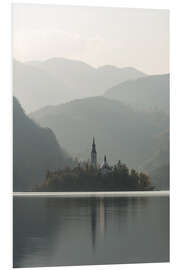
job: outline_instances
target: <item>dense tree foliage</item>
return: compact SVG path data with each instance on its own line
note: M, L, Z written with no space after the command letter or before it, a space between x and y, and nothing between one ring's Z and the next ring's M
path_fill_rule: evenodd
M148 175L141 172L139 173L133 169L129 170L127 166L119 161L116 165L112 167L110 171L107 174L103 174L100 169L95 169L87 163L82 166L80 164L76 167L72 169L68 168L54 172L48 171L44 183L40 185L35 187L34 191L47 191L51 192L58 191L119 191L132 190L148 190L152 189L149 179Z

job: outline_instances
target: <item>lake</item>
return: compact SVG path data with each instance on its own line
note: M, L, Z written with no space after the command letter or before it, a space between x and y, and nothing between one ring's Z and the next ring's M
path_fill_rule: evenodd
M68 197L45 197L18 196L13 199L14 216L13 217L13 267L30 267L72 265L78 265L101 264L155 262L169 262L169 196L121 197L76 197L72 198Z

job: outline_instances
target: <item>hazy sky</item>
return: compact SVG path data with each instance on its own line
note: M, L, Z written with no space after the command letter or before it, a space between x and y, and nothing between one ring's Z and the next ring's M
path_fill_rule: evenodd
M149 74L164 73L169 72L169 12L166 10L128 9L114 8L70 7L50 5L13 4L13 44L14 58L21 61L38 60L42 60L53 57L61 57L81 60L95 67L108 64L121 67L130 66L137 68Z

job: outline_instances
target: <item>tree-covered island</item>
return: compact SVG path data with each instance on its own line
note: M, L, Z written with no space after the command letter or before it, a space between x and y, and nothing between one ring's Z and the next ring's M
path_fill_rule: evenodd
M140 173L133 169L129 170L128 167L119 160L118 163L113 166L109 166L105 155L104 160L102 164L98 165L97 161L97 157L96 146L94 136L93 139L91 154L91 162L82 162L73 168L68 167L54 172L47 171L46 177L45 181L41 184L35 187L35 191L50 192L77 191L127 191L148 190L152 190L153 188L150 184L149 176L141 172Z
M118 161L118 163L112 167L106 168L95 168L87 163L80 164L72 169L68 167L65 169L53 172L47 171L46 178L44 182L40 185L36 186L35 191L49 192L78 191L137 191L152 190L153 188L150 183L149 176L144 173L140 172L140 173L133 169L129 170L127 166ZM106 174L104 170L104 169L106 169Z

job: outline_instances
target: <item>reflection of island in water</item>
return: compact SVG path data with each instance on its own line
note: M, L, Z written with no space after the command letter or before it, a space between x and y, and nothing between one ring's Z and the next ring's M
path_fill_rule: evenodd
M96 234L97 234L96 230L98 230L97 227L98 225L99 227L99 232L102 237L104 236L104 233L106 229L107 221L106 214L106 210L104 204L104 198L100 198L100 199L97 200L97 198L91 205L91 222L92 240L92 246L95 250L96 242Z
M107 224L108 220L107 216L110 216L111 211L109 210L112 208L116 205L117 201L118 203L118 207L122 208L123 219L124 225L126 224L127 220L126 221L126 216L128 213L128 211L124 211L123 209L127 207L127 206L132 207L136 207L138 203L146 203L146 198L140 197L142 198L133 198L135 197L125 199L121 198L122 199L112 198L107 201L104 197L100 197L102 198L95 199L91 205L91 221L92 241L92 247L95 248L96 244L96 235L102 239L103 239L107 228ZM121 225L121 222L118 223L118 220L120 217L116 220L117 224ZM133 212L132 210L132 214L136 212L137 211Z
M73 265L92 264L121 263L144 262L157 262L169 260L169 218L168 197L161 197L155 198L150 198L14 198L14 267L39 266Z

